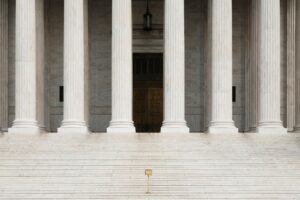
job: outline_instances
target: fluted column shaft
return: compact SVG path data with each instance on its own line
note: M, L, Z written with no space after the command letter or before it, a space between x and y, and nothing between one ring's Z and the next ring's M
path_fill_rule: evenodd
M41 46L44 41L37 38L44 32L37 31L39 20L44 20L39 18L38 17L38 13L44 0L16 0L16 69L15 86L16 84L15 93L15 120L12 128L8 129L10 133L36 133L40 132L40 129L37 116L38 109L37 106L37 78L38 74L37 70L44 67L38 60L38 55L44 51Z
M300 1L298 0L296 0L296 70L296 89L295 87L296 94L295 115L296 113L295 120L296 125L295 127L295 131L300 132Z
M258 114L259 110L258 101L258 91L259 75L258 71L259 61L259 11L259 0L252 0L251 3L251 17L250 26L251 30L250 37L250 70L249 68L250 77L249 75L250 81L250 99L249 104L250 102L249 119L250 131L255 131L258 125Z
M296 1L298 0L287 0L287 106L287 125L288 131L293 131L295 126L295 85L295 76L296 78L295 71L295 62L296 42Z
M260 68L260 95L259 102L260 106L259 117L259 122L258 133L282 133L286 132L282 125L280 117L280 0L260 0Z
M88 133L87 125L89 112L88 109L88 31L87 0L64 0L64 11L64 119L61 126L58 130L59 133Z
M112 119L110 125L107 129L107 132L111 133L116 132L120 132L135 133L135 128L132 119L132 97L133 93L132 72L132 0L112 0Z
M164 34L164 119L162 129L161 127L161 132L174 132L172 133L180 132L185 133L189 132L185 119L185 36L184 29L185 31L184 8L184 0L165 0L165 11Z
M232 0L210 0L211 34L211 59L212 77L211 88L212 92L211 96L212 100L212 118L209 129L209 133L235 133L239 131L234 125L232 118Z
M0 0L0 94L1 92L0 99L0 129L6 129L7 131L8 125L8 0Z
M44 20L44 0L36 0L37 4L36 5L36 37L37 43L36 50L37 78L37 110L37 116L38 126L39 126L41 130L45 131L46 127L45 122L45 100L45 86L46 82L45 75L45 62L44 58L45 50L45 41Z

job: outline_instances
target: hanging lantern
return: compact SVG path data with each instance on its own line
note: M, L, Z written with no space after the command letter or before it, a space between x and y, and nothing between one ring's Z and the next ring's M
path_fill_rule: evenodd
M147 0L147 10L145 14L144 15L144 30L147 31L151 31L152 29L152 14L150 13L149 6L149 0Z

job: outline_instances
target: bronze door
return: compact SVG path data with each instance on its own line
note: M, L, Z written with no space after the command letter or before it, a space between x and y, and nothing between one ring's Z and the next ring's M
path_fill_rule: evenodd
M163 116L163 86L162 75L163 69L162 58L162 54L134 54L134 60L133 81L134 85L133 90L133 119L138 133L139 132L159 132L162 124Z

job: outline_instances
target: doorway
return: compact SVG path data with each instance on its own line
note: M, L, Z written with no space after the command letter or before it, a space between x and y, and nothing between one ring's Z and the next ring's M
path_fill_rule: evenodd
M159 132L162 124L163 118L163 53L134 53L133 56L133 117L135 125L137 132Z

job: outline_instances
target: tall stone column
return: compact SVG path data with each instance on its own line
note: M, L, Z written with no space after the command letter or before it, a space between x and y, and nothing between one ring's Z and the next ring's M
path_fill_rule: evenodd
M43 53L43 44L44 42L41 36L44 31L38 31L39 20L44 20L39 18L39 13L43 3L43 0L16 0L16 72L15 81L16 85L15 92L15 120L12 128L8 129L10 133L39 133L41 129L40 127L41 123L38 120L38 114L39 110L37 104L38 89L37 88L38 83L37 82L39 74L37 69L44 69L43 63L39 62L40 57L37 57Z
M259 0L252 0L251 3L251 17L250 26L251 30L250 35L250 56L251 54L250 61L249 77L250 87L250 94L249 99L250 97L249 121L250 131L254 131L255 132L258 125L258 113L259 111L258 100L259 72L258 74L259 58L259 41L260 43L259 34Z
M236 128L232 119L232 0L211 0L209 6L211 29L211 69L212 67L211 92L212 103L211 112L212 112L210 125L209 129L209 133L237 133L238 129Z
M112 0L112 119L110 125L107 129L107 132L112 133L117 133L121 132L128 133L135 133L135 128L132 119L132 104L133 100L132 97L133 93L132 72L132 0Z
M8 126L8 4L8 0L0 0L0 94L1 92L0 99L0 128L3 130L7 130Z
M296 89L295 87L296 94L295 115L296 113L295 120L296 125L295 127L295 131L300 132L300 1L298 0L296 0L296 70L295 68L296 74Z
M45 53L45 42L44 21L44 0L36 0L37 4L36 5L36 11L37 9L36 16L36 35L38 43L36 47L36 60L37 70L36 68L37 74L37 106L37 117L38 125L42 131L46 131L46 119L46 112L45 108L46 104L45 87L46 83L45 68L45 61L44 57Z
M286 133L287 131L283 127L282 122L280 116L280 0L260 0L260 60L260 92L259 105L260 103L259 120L258 133Z
M81 133L87 133L89 132L87 124L89 112L88 105L88 29L88 19L87 0L64 0L64 11L64 118L61 126L58 130L59 133L68 133L72 134Z
M185 119L185 36L184 29L185 25L184 14L184 0L165 0L165 11L164 34L164 118L163 125L161 129L162 133L168 132L175 133L188 133L189 129L187 126Z
M295 76L296 78L295 71L295 65L296 39L295 41L296 35L296 1L298 0L287 0L287 106L287 127L288 131L293 131L295 126L295 93Z

